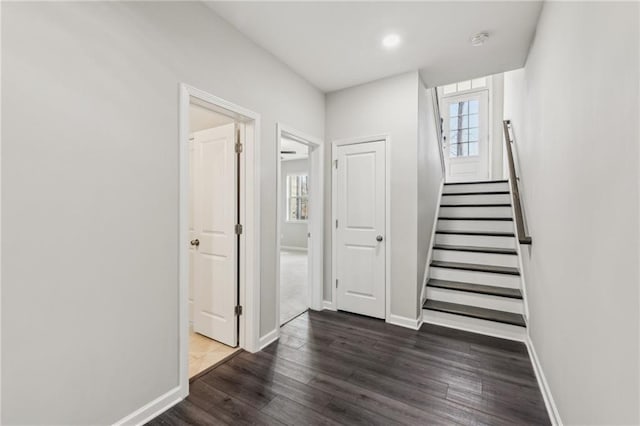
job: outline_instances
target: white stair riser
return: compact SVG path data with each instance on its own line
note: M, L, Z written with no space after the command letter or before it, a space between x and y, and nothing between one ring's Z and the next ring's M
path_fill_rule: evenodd
M439 213L439 217L488 217L511 218L512 214L510 205L509 207L441 207Z
M430 278L452 281L464 282L512 288L520 288L520 275L500 274L484 272L455 269L436 267L430 266Z
M512 221L484 221L462 220L439 220L437 226L437 230L463 231L504 232L509 232L514 233L514 226Z
M509 186L508 182L499 182L497 183L468 184L445 185L443 193L458 193L462 192L466 193L468 192L509 191Z
M451 195L443 194L441 204L445 205L450 204L500 204L511 203L510 194L495 194L463 195Z
M439 250L435 249L433 252L433 260L442 261L465 263L484 265L512 267L518 267L518 257L514 255L487 253L461 251L447 250Z
M423 315L422 317L424 322L478 333L503 338L519 341L524 341L526 337L526 328L517 326L479 319L441 312L427 310L423 308Z
M483 236L471 235L449 234L436 234L436 244L459 245L465 246L480 247L510 248L515 249L516 247L516 241L514 237L505 237Z
M433 300L491 309L500 311L524 314L523 304L521 299L517 299L488 295L445 289L431 287L427 287L427 300Z

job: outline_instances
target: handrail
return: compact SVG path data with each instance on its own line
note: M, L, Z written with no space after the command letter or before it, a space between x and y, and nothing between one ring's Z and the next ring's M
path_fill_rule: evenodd
M433 87L432 90L433 95L432 97L434 114L434 118L438 135L438 141L442 174L443 179L446 175L445 162L444 155L443 138L444 134L443 125L443 120L440 111L440 107L438 93L437 88Z
M509 180L513 196L517 235L520 244L532 244L532 238L526 234L525 226L522 203L518 186L518 178L516 174L512 145L514 142L510 132L511 126L510 120L503 120L503 125L504 137L507 154L507 158L509 170Z

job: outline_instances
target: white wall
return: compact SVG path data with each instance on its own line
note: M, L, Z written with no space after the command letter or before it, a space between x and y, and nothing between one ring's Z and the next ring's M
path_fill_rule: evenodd
M178 83L185 82L262 114L261 140L262 214L261 331L263 335L275 328L275 228L276 121L283 121L308 134L324 135L324 95L197 2L148 2L2 3L2 422L6 424L109 424L119 419L178 385L178 146Z
M491 127L490 133L491 137L491 167L490 176L492 180L497 180L505 178L504 171L504 164L503 160L504 156L503 125L504 77L502 73L490 76L491 82L490 97L491 121L490 125Z
M530 335L563 422L567 424L639 424L639 278L639 172L639 4L633 3L546 2L544 6L535 38L524 70L505 74L505 117L513 119L524 194L524 206L533 243L523 254L530 315Z
M282 207L281 230L281 246L286 247L307 248L308 242L308 227L307 222L287 222L286 217L288 208L287 203L287 195L286 178L288 174L297 174L308 175L309 171L309 159L290 160L281 162Z
M339 139L389 134L391 139L390 154L391 226L391 244L386 246L391 252L391 313L408 318L417 318L417 302L415 296L417 269L416 251L417 243L417 147L418 89L419 79L417 71L326 94L326 139L328 143ZM331 198L329 190L325 198L325 248L325 279L324 300L331 300ZM327 166L325 188L331 188L331 150L327 149L325 162Z
M418 94L418 144L417 153L418 181L417 188L418 192L417 243L417 296L419 301L425 284L424 276L429 248L433 245L432 236L433 226L436 216L441 185L444 178L441 162L441 155L438 131L435 120L432 92L420 82Z

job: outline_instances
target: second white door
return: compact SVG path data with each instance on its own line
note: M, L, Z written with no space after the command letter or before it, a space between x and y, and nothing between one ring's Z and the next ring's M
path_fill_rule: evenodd
M194 132L191 153L191 196L191 284L190 289L193 300L193 327L196 332L231 346L237 346L237 319L235 313L238 298L237 275L237 236L235 232L237 217L237 190L235 140L236 129L234 123L210 129Z
M386 267L385 262L386 240L386 210L385 141L370 142L338 146L336 160L336 233L336 261L337 309L379 318L385 318Z

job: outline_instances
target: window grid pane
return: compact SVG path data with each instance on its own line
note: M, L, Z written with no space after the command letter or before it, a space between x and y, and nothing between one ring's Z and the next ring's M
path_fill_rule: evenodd
M478 142L471 142L467 145L469 145L469 156L475 156L479 155L479 151Z
M475 100L462 101L449 104L449 140L450 144L449 153L449 157L461 157L478 155L479 147L479 102L476 98Z
M456 86L455 82L454 84L445 85L443 88L444 95L445 94L455 93L457 89Z
M287 210L287 221L303 221L308 219L308 175L288 175L286 178L288 191Z
M481 78L473 79L471 83L473 89L477 88L486 87L486 77Z
M469 80L465 81L464 81L457 83L457 89L458 91L462 91L471 89L471 81Z

